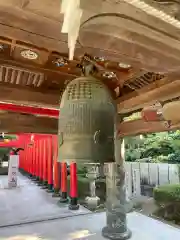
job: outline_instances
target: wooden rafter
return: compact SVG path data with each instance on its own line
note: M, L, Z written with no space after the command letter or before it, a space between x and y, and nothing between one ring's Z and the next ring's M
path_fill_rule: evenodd
M170 99L176 98L180 96L180 81L176 76L175 80L170 79L172 78L167 78L163 79L151 84L148 86L141 89L130 94L125 95L124 97L120 97L118 100L118 109L119 113L126 113L136 111L143 108L144 107L153 104L158 101L166 101Z
M120 123L119 122L118 131L119 131L119 135L123 137L128 136L133 136L148 133L161 132L175 130L180 128L180 123L173 123L169 126L166 121L152 122L146 122L141 119L137 120L128 121Z

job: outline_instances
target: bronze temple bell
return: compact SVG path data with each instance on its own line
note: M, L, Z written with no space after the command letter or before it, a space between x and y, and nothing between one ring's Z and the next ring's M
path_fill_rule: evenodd
M60 106L59 129L59 162L64 161L68 162L75 161L78 163L102 163L111 161L114 161L114 133L116 110L116 106L107 87L99 80L92 77L79 77L70 82L67 86L62 96Z

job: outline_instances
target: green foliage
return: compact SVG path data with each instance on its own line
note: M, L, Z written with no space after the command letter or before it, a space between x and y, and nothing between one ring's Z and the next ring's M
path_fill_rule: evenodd
M161 186L154 188L154 198L157 204L163 204L173 202L180 201L180 184L174 184L172 185L171 184L167 185Z
M126 155L126 161L137 161L138 159L151 158L151 162L157 162L176 163L180 163L180 130L175 131L150 134L132 137L126 137L125 139Z
M87 178L80 175L78 175L78 198L83 200L88 196L90 196L90 179ZM96 195L103 201L105 201L106 193L106 187L105 180L99 179L97 179L96 182ZM68 175L68 193L70 189L70 178Z
M157 215L162 217L167 220L175 221L175 223L179 223L180 221L180 184L176 184L174 185L170 185L160 186L156 188L154 188L154 200L158 207L158 209L156 213Z
M138 112L134 113L128 117L126 117L122 120L126 121L129 121L136 120L141 118L141 112Z
M4 138L7 139L11 140L16 139L17 139L17 136L15 135L5 135Z
M126 157L126 161L137 161L135 160L140 158L140 152L135 149L134 150L132 149L128 151L127 152Z
M81 198L86 198L84 197L88 196L89 190L89 184L90 180L89 179L78 175L78 197ZM70 178L68 175L68 193L70 189Z
M173 163L171 164L176 163L180 163L180 152L176 151L175 152L168 155L168 163Z
M80 176L85 177L87 173L86 167L83 165L78 164L77 167L77 171L78 175L82 175Z
M7 157L8 159L7 155L9 155L10 149L11 148L0 148L0 157L2 160L3 161L7 161Z
M161 155L159 156L158 156L154 158L152 159L154 159L156 163L163 163L161 162L167 163L169 160L168 156Z

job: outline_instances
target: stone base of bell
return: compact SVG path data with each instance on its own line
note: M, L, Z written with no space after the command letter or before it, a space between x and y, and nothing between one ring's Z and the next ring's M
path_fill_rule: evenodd
M105 226L102 230L102 236L105 238L112 240L126 240L131 238L132 234L132 233L128 228L127 231L122 233L113 231L116 230L114 228L112 232L112 230L106 226L106 228Z

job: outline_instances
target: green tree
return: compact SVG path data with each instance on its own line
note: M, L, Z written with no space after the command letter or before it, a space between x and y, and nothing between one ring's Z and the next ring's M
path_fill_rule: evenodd
M153 162L166 162L175 163L179 162L180 164L180 130L175 131L150 134L133 137L128 137L125 139L126 149L126 160L129 161L135 161L139 159L147 158L151 157Z

